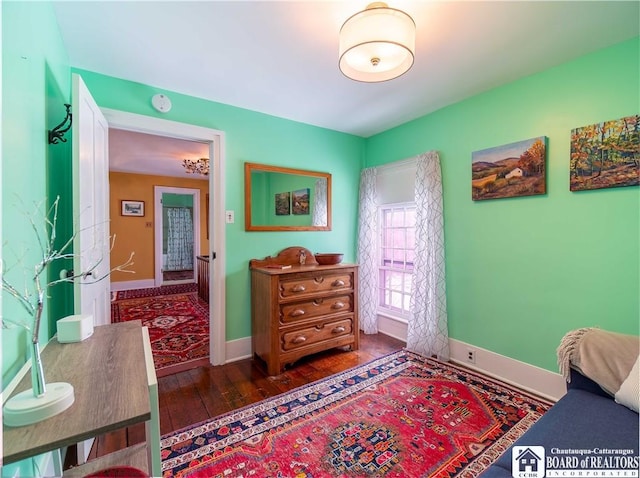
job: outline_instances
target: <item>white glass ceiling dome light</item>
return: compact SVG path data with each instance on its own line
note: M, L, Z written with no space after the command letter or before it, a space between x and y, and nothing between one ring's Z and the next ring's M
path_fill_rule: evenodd
M389 7L385 2L375 2L368 5L366 9L357 13L346 20L340 31L339 66L344 75L356 81L369 82L380 82L390 80L400 76L410 69L414 61L416 28L413 19L403 11Z

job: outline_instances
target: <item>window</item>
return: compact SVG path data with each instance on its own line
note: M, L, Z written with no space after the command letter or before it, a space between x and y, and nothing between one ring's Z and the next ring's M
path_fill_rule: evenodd
M408 317L410 311L411 283L414 262L416 206L412 203L385 205L380 207L379 274L379 301L378 306L382 310L404 318Z

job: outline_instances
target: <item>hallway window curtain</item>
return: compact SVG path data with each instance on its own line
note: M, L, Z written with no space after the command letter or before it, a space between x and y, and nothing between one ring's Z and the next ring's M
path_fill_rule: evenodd
M357 252L359 268L359 304L360 312L359 317L361 329L367 334L373 334L378 332L377 322L378 286L377 244L378 224L378 205L376 185L377 170L373 167L362 170L359 195L359 212L358 245Z
M190 208L170 207L167 210L168 225L167 242L167 271L193 270L193 242L194 244L192 212Z
M444 239L442 186L440 162L438 152L430 151L419 156L417 160L417 171L415 183L416 221L416 242L414 271L412 281L412 293L410 305L411 314L408 325L407 349L425 356L435 356L442 360L449 360L448 326L447 321L445 272L445 250Z

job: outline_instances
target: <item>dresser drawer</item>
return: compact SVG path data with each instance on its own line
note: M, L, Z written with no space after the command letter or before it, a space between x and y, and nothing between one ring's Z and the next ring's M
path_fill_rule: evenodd
M281 346L283 351L289 351L308 346L325 340L353 334L353 317L325 322L312 326L281 334Z
M349 290L353 290L353 274L348 272L340 273L329 273L324 274L320 273L311 276L301 275L297 277L288 277L280 281L280 298L288 298L332 291Z
M349 295L343 295L317 298L302 302L298 302L290 304L280 305L280 311L281 324L289 324L298 321L325 315L352 312L354 311L353 297L350 293Z

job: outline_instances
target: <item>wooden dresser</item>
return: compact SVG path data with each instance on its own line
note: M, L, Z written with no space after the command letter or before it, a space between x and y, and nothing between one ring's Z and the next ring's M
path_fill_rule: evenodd
M341 346L350 346L352 350L357 350L359 346L357 283L357 264L319 265L310 251L301 247L291 247L282 251L275 257L250 261L252 294L252 353L266 363L268 375L276 375L282 373L284 365L291 363L306 355ZM300 251L304 251L306 260L304 265L299 263Z

